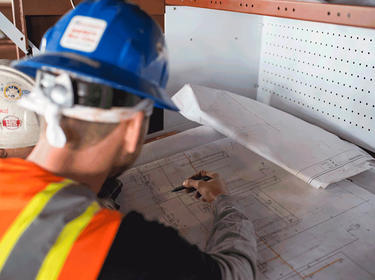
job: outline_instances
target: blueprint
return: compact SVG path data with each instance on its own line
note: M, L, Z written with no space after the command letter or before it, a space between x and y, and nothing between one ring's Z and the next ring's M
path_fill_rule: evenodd
M260 279L285 280L310 279L325 280L329 279L360 280L375 279L375 200L375 196L370 189L375 187L369 184L367 190L361 187L369 183L358 175L352 179L333 184L324 190L312 188L300 179L271 162L266 160L230 139L217 136L217 140L200 145L200 135L206 128L198 128L187 133L191 135L196 134L194 138L198 146L162 156L158 159L155 154L151 160L140 160L137 165L121 176L125 188L118 199L124 214L133 209L143 213L147 219L155 219L174 227L187 239L204 249L206 240L211 229L212 213L210 205L194 199L191 194L182 193L170 193L173 188L180 185L183 180L202 169L218 172L224 180L231 194L236 196L255 226L258 249L258 266ZM184 133L164 139L164 148L168 147L184 138ZM153 146L161 148L159 141L145 145L148 150L153 150ZM144 153L140 158L148 158ZM355 181L360 181L361 186L357 185Z
M331 184L370 169L373 158L363 150L353 144L340 139L335 135L291 115L251 99L225 91L194 85L186 85L172 98L180 110L180 113L188 119L213 128L223 134L233 139L247 148L283 168L316 188L324 188Z

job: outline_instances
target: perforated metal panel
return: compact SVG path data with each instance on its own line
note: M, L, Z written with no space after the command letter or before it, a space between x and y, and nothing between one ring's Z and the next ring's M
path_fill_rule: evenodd
M266 17L264 23L261 51L261 59L259 71L259 85L257 99L325 128L363 147L375 151L375 30L301 21Z

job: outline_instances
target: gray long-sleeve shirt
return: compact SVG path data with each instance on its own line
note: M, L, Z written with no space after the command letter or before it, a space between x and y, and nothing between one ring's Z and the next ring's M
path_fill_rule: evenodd
M226 195L220 195L214 203L215 208L214 219L214 224L212 232L207 244L207 252L218 262L223 279L229 280L234 279L243 279L250 280L256 278L256 244L255 233L251 222L233 197Z

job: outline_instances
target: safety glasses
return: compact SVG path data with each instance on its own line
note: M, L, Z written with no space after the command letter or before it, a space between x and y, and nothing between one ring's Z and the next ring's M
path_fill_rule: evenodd
M71 76L65 73L59 74L39 70L37 74L36 83L45 97L49 99L54 104L64 109L75 108L77 107L84 111L88 112L89 108L98 110L100 111L109 110L117 112L136 112L143 111L148 116L152 115L153 107L153 102L148 99L143 99L133 94L115 89L101 84L92 83L71 77Z

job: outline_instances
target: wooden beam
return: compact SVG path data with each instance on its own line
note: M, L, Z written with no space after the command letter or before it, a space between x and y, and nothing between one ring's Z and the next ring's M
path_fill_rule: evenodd
M24 35L24 39L23 40L25 41L26 51L28 48L28 43L27 31L26 22L24 14L23 1L21 0L12 0L12 5L13 23L17 29L21 31ZM19 59L25 56L26 55L21 49L17 48L17 59Z
M151 15L161 15L165 13L165 1L163 0L133 0L133 4L134 3L138 5L146 12Z
M13 20L12 13L12 7L11 3L1 3L0 1L0 12L1 12L11 21Z
M1 39L0 42L0 59L8 59L12 60L17 59L17 49L15 45L11 40L7 39Z
M43 15L60 15L60 16L64 14L71 9L72 9L72 4L71 6L70 0L59 0L55 1L47 0L23 0L24 8L24 14L25 16L29 16L34 15L32 16ZM82 1L80 0L73 0L73 3L77 5Z
M221 10L245 13L279 17L319 22L361 27L370 28L375 28L375 7L355 6L348 5L328 4L296 1L272 0L166 0L166 5L181 6L187 6Z
M69 0L58 0L54 1L48 0L23 0L24 10L24 15L26 16L35 15L33 16L42 15L63 15L68 11L73 8ZM134 3L137 4L150 15L157 15L164 14L165 9L165 5L164 0L133 0ZM73 0L73 4L77 5L83 0Z

